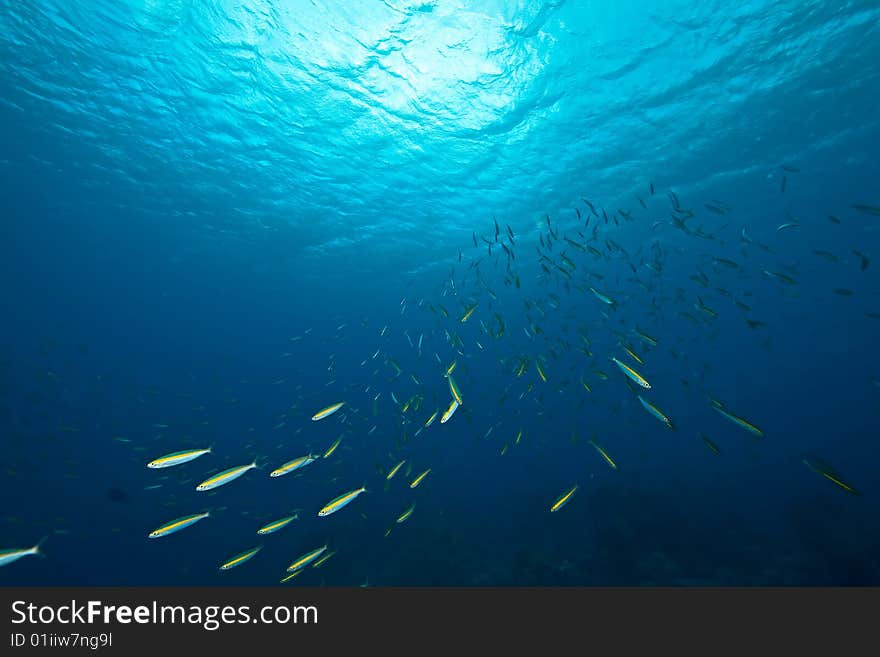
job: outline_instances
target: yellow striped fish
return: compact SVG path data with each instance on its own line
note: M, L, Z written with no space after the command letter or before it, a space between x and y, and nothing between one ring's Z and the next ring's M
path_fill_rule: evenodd
M611 359L621 370L625 375L640 386L646 389L650 389L651 387L650 383L641 375L632 368L615 357L611 357Z
M349 504L361 494L361 493L366 492L366 488L363 486L359 488L343 494L335 498L325 505L317 514L320 517L324 517L332 514Z
M255 556L262 548L262 546L257 546L232 557L220 566L220 570L229 570L243 564Z
M843 481L839 477L830 467L813 460L804 458L802 461L809 469L824 477L845 491L854 495L860 495L859 491Z
M397 518L396 523L398 524L402 523L408 519L412 514L415 508L415 504L413 504Z
M550 510L552 512L556 512L568 503L578 488L577 483L575 485L558 498L551 507Z
M170 521L159 527L151 532L148 537L152 539L166 536L181 530L190 526L201 520L210 516L210 512L194 514L181 517Z
M211 490L229 483L238 478L248 471L257 467L256 461L249 464L235 467L223 471L207 479L196 486L196 491L204 491Z
M447 378L449 386L450 391L453 397L458 404L462 405L463 403L460 389L457 384L453 377L450 374Z
M279 477L290 473L315 461L317 456L309 455L301 456L282 465L270 473L270 477Z
M467 309L460 319L460 322L463 323L469 319L476 309L479 303L475 303Z
M337 402L339 403L332 404L320 410L311 417L312 421L318 421L331 415L337 411L344 406L345 402Z
M657 346L658 340L637 328L633 331L642 341L651 346Z
M322 458L327 458L334 453L334 452L338 447L341 441L341 436L332 444L330 446L325 452L322 456Z
M391 469L386 476L386 480L391 480L399 470L406 462L406 459L402 460Z
M287 572L296 571L300 570L319 557L324 552L325 552L329 546L325 545L315 549L303 555L296 560L289 566L286 568Z
M459 406L459 403L453 398L449 406L443 414L441 418L441 424L445 424L452 416L455 412Z
M589 442L599 453L604 459L612 469L618 469L618 467L602 446L601 446L594 440L590 438Z
M536 360L535 363L538 373L543 382L547 382L547 377L542 367L540 362Z
M297 569L299 570L295 570L281 579L279 583L284 583L289 581L304 571L301 569Z
M294 520L298 519L298 515L296 512L295 514L276 520L265 525L256 531L260 535L264 535L273 533L283 528Z
M665 424L671 429L675 428L670 418L666 415L658 408L656 406L639 395L638 398L643 408L649 412L653 416Z
M716 400L712 400L712 407L720 414L728 420L755 435L759 437L763 437L763 432L756 426L744 419L735 415L724 409L722 404Z
M410 489L417 487L426 476L432 471L430 467L416 477L410 484Z
M643 359L638 355L629 347L625 345L622 345L623 348L631 358L641 365L645 364L644 363Z
M175 466L191 461L201 456L213 452L210 447L205 449L200 449L186 450L167 454L148 463L147 467L153 469L157 469Z

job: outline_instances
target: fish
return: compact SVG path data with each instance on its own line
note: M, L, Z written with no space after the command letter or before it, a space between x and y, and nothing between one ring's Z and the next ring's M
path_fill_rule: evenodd
M339 437L329 446L327 450L323 453L322 458L327 458L333 454L338 447L341 442L341 437Z
M233 467L216 474L202 482L196 486L196 491L204 491L211 490L231 482L238 478L251 469L257 468L256 461L249 464Z
M466 322L471 316L479 305L478 303L474 303L474 304L467 308L462 316L461 315L460 322L462 323Z
M210 517L210 511L206 512L193 514L174 519L162 525L149 533L148 537L152 539L167 536L190 526L205 518Z
M832 253L828 251L824 250L813 250L813 254L820 256L832 262L838 261L838 257Z
M42 555L41 546L47 537L45 537L36 544L30 548L16 549L6 549L0 550L0 567L8 565L26 556L38 556Z
M717 312L705 305L701 298L697 296L698 302L695 306L696 308L711 317L717 317Z
M431 468L428 468L412 480L410 484L410 489L417 487L426 476L431 472Z
M578 488L578 484L576 484L567 491L560 496L553 504L550 509L550 513L554 513L559 510L568 503Z
M619 468L602 446L599 445L594 439L590 439L589 442L599 453L608 464L611 468L616 470Z
M859 257L861 262L860 263L860 267L861 271L865 271L870 265L870 260L867 255L857 250L853 250L853 254Z
M593 287L589 287L590 291L601 301L606 304L611 306L615 305L615 301L606 295L600 292Z
M286 568L287 572L299 571L300 570L316 559L327 550L328 545L325 545L308 552L297 559Z
M673 423L669 417L665 414L656 406L639 395L638 398L643 408L656 418L665 424L671 429L675 428Z
M796 285L796 280L789 276L785 274L777 272L773 272L766 270L762 270L764 274L771 278L774 278L789 285Z
M262 546L257 546L230 558L221 565L219 569L223 571L229 570L238 566L239 566L253 558L262 548Z
M716 444L703 434L699 433L700 437L704 443L712 452L716 454L720 454L720 450Z
M624 345L622 345L623 348L631 358L640 364L644 364L643 359L638 355L630 348Z
M269 477L279 477L290 473L315 461L319 457L309 454L311 455L302 456L287 462L271 472Z
M211 453L212 449L211 447L204 449L196 449L180 451L164 455L155 459L147 464L147 468L158 469L179 465L193 460L205 454Z
M864 213L873 215L880 216L880 207L871 205L863 204L853 204L851 207L856 210Z
M337 411L344 406L345 402L339 402L330 405L320 410L311 417L312 421L318 421L327 417L331 415Z
M459 406L458 400L453 399L449 406L443 414L440 420L441 424L445 424L452 416L455 412Z
M452 376L448 374L447 378L449 386L450 391L453 397L458 404L462 406L463 402L460 389Z
M427 419L424 424L424 428L427 428L431 426L437 417L439 413L439 410L435 410Z
M284 577L280 580L279 579L280 583L285 583L289 581L304 571L301 569L299 569L292 572Z
M800 222L789 222L780 225L777 227L776 232L779 232L786 229L800 227Z
M540 362L537 360L535 360L536 369L537 369L539 375L543 382L547 383L547 377Z
M294 514L271 522L258 529L256 534L263 535L270 534L276 532L285 527L294 520L298 519L298 513L294 513Z
M633 331L640 339L651 346L657 346L658 340L642 331L636 327Z
M329 502L316 514L320 517L326 517L336 512L346 506L359 496L362 493L367 491L366 487L364 486L340 495Z
M845 491L857 496L861 494L859 491L843 481L829 466L816 460L805 458L801 460L809 469L824 477Z
M712 408L728 420L755 435L762 438L764 435L760 429L746 420L726 410L721 403L716 400L711 400Z
M406 458L398 463L390 470L386 476L386 480L389 480L394 477L401 467L406 463Z
M718 264L721 264L729 268L734 269L739 269L739 264L732 260L726 258L718 257L713 257L713 261Z
M648 389L652 387L646 379L632 368L615 357L611 357L611 359L621 370L627 377L643 388Z
M408 519L412 514L415 508L415 504L413 504L407 509L397 518L396 523L398 524L402 523Z

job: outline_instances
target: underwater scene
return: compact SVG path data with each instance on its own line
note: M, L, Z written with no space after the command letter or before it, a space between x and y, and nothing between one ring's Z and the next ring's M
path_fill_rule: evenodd
M533 586L880 586L880 264L880 1L484 0L0 0L0 303L0 442L0 585Z

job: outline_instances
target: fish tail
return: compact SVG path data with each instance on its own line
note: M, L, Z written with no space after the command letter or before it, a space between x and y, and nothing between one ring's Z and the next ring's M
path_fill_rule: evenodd
M45 554L42 548L42 546L51 534L47 534L40 539L31 549L32 555L38 556L45 557Z

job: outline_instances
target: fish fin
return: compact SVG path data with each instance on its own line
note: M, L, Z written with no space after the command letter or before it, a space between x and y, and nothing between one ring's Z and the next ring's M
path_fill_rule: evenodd
M51 534L47 534L40 539L31 549L35 556L45 557L45 553L43 552L42 547L43 543L48 539Z

